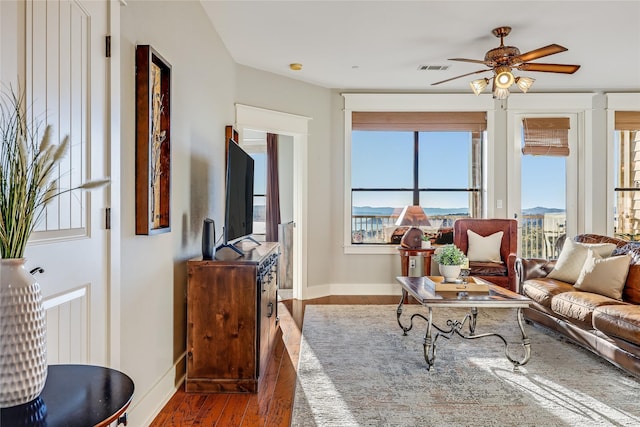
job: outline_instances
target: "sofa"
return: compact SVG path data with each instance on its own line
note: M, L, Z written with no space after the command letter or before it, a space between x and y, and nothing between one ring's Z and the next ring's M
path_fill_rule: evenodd
M640 242L631 242L611 237L593 234L582 234L566 240L557 260L516 258L515 265L518 291L532 300L530 308L524 310L525 319L544 326L564 335L574 342L588 349L617 366L640 378ZM569 265L573 269L570 274L562 268ZM567 277L579 270L578 278ZM610 252L604 255L596 255L598 251ZM618 265L615 269L611 268L614 263Z

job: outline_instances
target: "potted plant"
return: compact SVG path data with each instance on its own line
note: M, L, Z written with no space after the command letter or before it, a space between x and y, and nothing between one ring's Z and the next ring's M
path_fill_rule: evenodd
M462 266L466 261L466 256L462 251L453 244L449 244L443 246L436 251L434 255L434 259L439 265L440 274L445 278L445 281L454 281L458 279Z
M55 177L57 166L69 149L69 140L67 136L59 145L51 143L51 127L47 126L42 130L38 124L27 120L23 96L18 96L13 91L9 94L2 93L0 101L0 300L0 351L2 355L0 363L0 383L4 384L0 392L0 407L15 406L35 399L41 392L47 375L46 346L46 320L39 283L24 268L24 254L27 243L48 201L60 194L76 189L59 189ZM78 188L89 189L105 185L109 180L88 181Z

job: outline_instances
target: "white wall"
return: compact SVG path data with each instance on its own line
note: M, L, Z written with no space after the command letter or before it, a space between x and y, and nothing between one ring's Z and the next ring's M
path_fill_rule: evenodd
M184 362L186 319L186 260L200 254L202 219L208 216L215 219L219 234L223 223L224 183L224 127L234 121L235 64L203 11L199 2L155 1L130 0L121 9L122 112L122 212L121 369L132 376L137 388L130 415L130 425L143 425L171 395L177 382L184 373ZM134 86L136 44L150 44L172 65L171 100L171 232L153 236L136 236L134 227L135 123Z

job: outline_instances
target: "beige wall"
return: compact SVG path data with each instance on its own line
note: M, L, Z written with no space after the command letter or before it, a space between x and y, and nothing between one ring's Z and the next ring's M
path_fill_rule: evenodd
M186 327L186 260L199 254L202 219L209 216L215 219L219 236L223 220L224 194L224 126L234 122L235 64L203 11L199 2L129 1L121 8L122 134L122 166L121 350L121 369L133 377L137 388L130 420L130 425L142 425L170 395L176 382L184 372L185 331ZM134 161L135 157L134 142L135 109L134 104L135 44L150 44L172 65L171 110L171 232L153 236L136 236L134 228Z
M332 181L332 174L336 173L335 166L331 161L331 154L337 143L330 138L331 121L330 116L330 90L244 66L237 65L237 84L236 103L313 118L309 122L308 151L308 166L309 186L307 190L308 202L308 272L307 279L309 287L331 283L332 261L335 254L335 247L332 240L327 238L332 229L331 219L335 209L331 203L333 187L326 184Z

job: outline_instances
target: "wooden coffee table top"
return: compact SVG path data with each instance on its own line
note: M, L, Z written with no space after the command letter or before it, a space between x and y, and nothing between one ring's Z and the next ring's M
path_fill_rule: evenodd
M429 306L472 307L520 308L527 308L531 302L530 299L507 289L493 284L477 277L472 278L477 283L486 284L489 288L488 292L469 292L465 291L457 292L436 292L433 279L429 277L414 277L400 276L395 278L405 291L423 305ZM442 279L438 277L433 277L437 281Z

